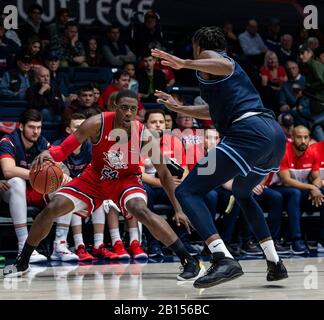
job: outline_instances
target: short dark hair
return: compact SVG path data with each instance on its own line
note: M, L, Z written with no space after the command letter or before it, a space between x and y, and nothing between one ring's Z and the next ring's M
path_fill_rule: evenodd
M164 110L160 109L148 109L150 110L146 110L144 118L144 123L148 123L147 122L151 114L157 114L155 113L162 114L165 119L165 114Z
M77 23L74 21L68 21L65 25L65 30L69 29L67 28L71 26L73 27L77 27L79 30L79 26L78 23Z
M66 13L69 15L69 12L67 8L62 8L58 9L56 13L56 17L57 19L62 15Z
M72 120L83 120L87 119L86 115L85 115L82 113L76 112L71 114L65 119L64 124L65 128L70 126Z
M92 90L95 89L99 90L101 93L101 89L98 83L96 82L91 82L90 84L90 88L91 86Z
M29 6L28 10L28 14L31 14L35 9L39 10L41 14L43 13L43 9L42 6L38 5L40 4L35 3L33 4L30 6Z
M121 78L122 76L126 76L130 77L130 76L126 71L122 70L120 70L116 71L113 75L113 80L117 80Z
M133 98L137 100L138 100L137 94L132 91L128 89L124 89L124 90L119 91L116 97L115 101L116 105L121 99L126 97L127 98Z
M87 85L82 87L78 90L78 94L79 96L82 92L93 91L93 87L91 85Z
M32 121L38 122L43 120L42 115L38 110L34 109L28 109L21 113L21 114L19 118L19 123L25 125L27 122Z
M210 26L208 27L203 27L196 31L192 39L194 43L196 43L201 48L207 50L223 51L226 49L227 45L225 37L223 30L219 27L214 26Z

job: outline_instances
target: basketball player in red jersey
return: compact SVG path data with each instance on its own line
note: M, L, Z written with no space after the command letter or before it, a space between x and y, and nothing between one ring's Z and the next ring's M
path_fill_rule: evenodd
M48 234L55 218L73 212L79 212L87 208L89 216L94 210L99 209L105 199L111 199L119 206L123 214L127 218L135 217L148 228L152 235L171 249L179 256L183 269L182 273L177 276L177 280L192 280L196 279L204 274L204 269L199 260L191 256L175 233L165 220L148 209L146 203L146 193L141 181L139 163L140 152L149 142L151 149L148 153L158 172L161 182L175 209L175 217L178 224L183 223L189 231L190 222L182 210L174 195L175 186L160 151L159 144L150 134L148 130L144 130L142 124L135 120L138 106L137 96L131 90L124 90L119 92L116 98L116 112L106 112L92 117L83 122L80 127L58 146L54 146L39 155L33 162L33 167L36 171L41 168L43 163L47 160L61 162L81 144L87 139L92 140L92 162L81 174L59 190L44 210L38 215L33 224L25 245L15 264L5 268L4 275L8 277L19 276L27 272L29 268L29 261L31 253Z

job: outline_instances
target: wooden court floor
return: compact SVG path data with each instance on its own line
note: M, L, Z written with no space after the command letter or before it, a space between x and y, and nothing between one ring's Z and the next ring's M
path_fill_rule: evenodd
M0 300L18 299L31 300L94 300L178 300L229 299L268 300L277 299L281 300L300 299L324 299L324 257L316 257L312 258L301 258L283 259L289 273L289 278L278 282L266 282L266 267L265 260L246 260L240 261L245 273L242 277L227 283L222 284L209 289L200 290L193 288L191 282L182 283L177 282L176 278L179 268L179 262L163 263L151 263L143 262L129 264L125 263L103 264L87 264L49 263L45 266L33 265L30 273L21 278L15 279L0 279ZM205 267L209 267L209 262L204 262Z

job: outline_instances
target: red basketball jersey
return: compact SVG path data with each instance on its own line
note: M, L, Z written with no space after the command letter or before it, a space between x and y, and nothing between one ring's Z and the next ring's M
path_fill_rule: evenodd
M127 176L141 174L139 166L139 159L143 129L143 125L137 120L131 122L131 138L128 138L126 131L119 129L113 129L113 125L115 117L115 112L104 112L102 115L102 126L99 141L92 146L92 157L91 168L100 176L100 180L117 179Z

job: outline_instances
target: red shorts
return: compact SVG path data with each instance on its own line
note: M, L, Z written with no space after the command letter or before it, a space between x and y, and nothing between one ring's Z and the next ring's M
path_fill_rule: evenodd
M27 205L29 206L33 206L42 209L46 206L46 203L44 199L44 195L39 193L33 189L29 184L26 189L26 193Z
M112 180L100 180L97 173L94 173L91 166L86 168L81 175L75 178L58 190L59 193L71 195L81 200L87 204L88 210L88 216L92 214L92 212L101 206L104 200L112 200L119 208L125 218L129 219L131 216L126 209L126 204L129 200L137 197L141 198L145 201L147 201L147 195L142 183L140 176L136 175L131 175Z

